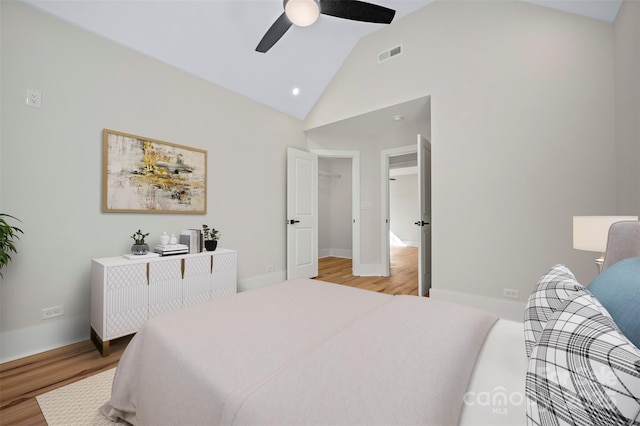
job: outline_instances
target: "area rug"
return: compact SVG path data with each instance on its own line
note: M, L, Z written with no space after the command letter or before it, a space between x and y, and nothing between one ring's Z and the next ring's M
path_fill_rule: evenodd
M53 426L69 426L76 425L109 426L128 423L116 423L109 420L99 411L99 407L109 400L111 393L111 389L115 368L35 397L48 425Z

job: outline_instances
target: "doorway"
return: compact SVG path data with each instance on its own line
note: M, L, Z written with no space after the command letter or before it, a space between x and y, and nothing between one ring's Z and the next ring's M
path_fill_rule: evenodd
M353 177L360 179L361 194L353 196L355 205L353 209L355 230L360 235L356 242L360 244L360 259L354 243L354 275L363 276L376 276L380 277L388 275L388 266L382 245L383 225L380 221L385 219L384 204L380 197L381 192L380 184L381 180L379 164L381 150L402 146L411 142L417 134L431 135L431 96L422 96L415 99L375 110L305 130L307 146L312 153L318 150L353 150L359 154L361 159L360 172Z
M391 184L393 176L391 171L395 168L414 167L417 175L417 146L405 146L381 151L381 159L382 195L381 193L383 219L382 228L382 242L381 247L382 273L385 277L390 275L391 250L392 238L400 238L391 236L391 203L390 198ZM417 210L417 201L415 205Z
M417 161L417 153L407 154L389 157L389 225L390 231L389 238L391 247L411 247L418 248L420 236L419 228L414 224L419 207Z
M351 260L353 255L352 236L352 215L351 160L347 158L335 158L319 157L318 162L318 255L320 259L328 257L336 257Z
M405 270L415 271L408 278L412 279L413 296L418 294L418 255L420 240L420 228L415 225L416 213L419 209L417 159L417 153L390 157L389 180L389 260L389 272L390 278L395 279L397 275L403 274Z
M335 257L347 259L351 259L352 269L352 274L356 276L360 275L360 162L359 151L327 150L310 150L318 156L318 258Z
M381 253L383 272L385 276L390 276L392 245L409 246L416 245L418 249L418 295L427 295L431 286L431 150L429 141L421 135L417 135L417 144L381 151L382 207L383 212ZM391 183L399 182L399 178L404 184L403 193L394 195L401 197L393 201L394 216L392 219L392 192ZM408 194L413 193L413 198ZM411 226L415 227L413 232Z

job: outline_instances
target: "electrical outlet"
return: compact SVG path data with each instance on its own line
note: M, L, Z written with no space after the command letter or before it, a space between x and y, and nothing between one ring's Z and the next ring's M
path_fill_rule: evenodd
M272 265L267 265L266 268L266 272L274 272L274 266Z
M26 105L32 107L37 108L41 108L41 92L36 90L31 89L27 89L26 94Z
M41 318L44 319L48 319L64 315L64 306L62 305L61 305L53 307L47 308L42 309L42 314Z
M508 298L512 298L516 299L519 298L519 291L514 289L503 288L503 296Z

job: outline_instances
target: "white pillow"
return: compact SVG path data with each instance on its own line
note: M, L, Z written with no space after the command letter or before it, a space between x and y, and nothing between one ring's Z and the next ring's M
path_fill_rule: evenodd
M530 357L531 352L550 317L558 310L562 310L571 300L580 295L587 293L584 287L576 281L575 277L568 268L563 265L559 264L554 266L544 275L539 280L526 305L524 323L525 345L527 356Z
M531 353L526 379L527 419L529 425L637 425L640 420L640 351L619 330L602 305L589 293L585 293L568 302L562 310L556 311L548 321Z

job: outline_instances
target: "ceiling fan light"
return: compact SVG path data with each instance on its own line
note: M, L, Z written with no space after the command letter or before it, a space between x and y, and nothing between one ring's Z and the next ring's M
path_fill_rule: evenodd
M305 27L311 25L316 21L320 13L319 4L317 0L288 0L285 6L285 12L290 21L296 26Z

